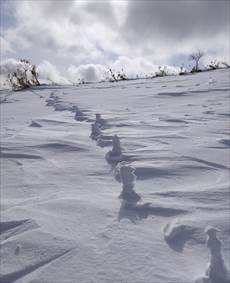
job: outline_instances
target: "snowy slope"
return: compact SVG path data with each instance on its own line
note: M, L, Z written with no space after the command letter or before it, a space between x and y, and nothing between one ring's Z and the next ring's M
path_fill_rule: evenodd
M222 253L229 267L229 164L229 69L222 69L193 75L162 77L124 81L113 83L99 83L76 86L46 85L6 95L6 101L1 103L1 268L2 282L169 282L194 282L196 276L204 275L206 265L210 259L210 252L206 246L206 236L204 232L205 226L213 226L221 229ZM122 148L123 160L132 163L136 177L135 190L142 198L134 206L126 207L118 197L122 189L122 185L114 174L116 164L106 162L105 155L112 147L112 138L115 134L119 137ZM102 140L104 147L97 145L97 141L91 138L91 124L95 122L95 114L100 114L105 123L101 130L106 139ZM164 238L164 232L170 236L170 229L176 228L176 233L172 239Z

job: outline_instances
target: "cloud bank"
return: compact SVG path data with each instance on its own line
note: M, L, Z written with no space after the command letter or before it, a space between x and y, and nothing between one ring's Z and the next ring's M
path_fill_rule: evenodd
M35 59L37 53L51 54L55 56L55 62L51 62L58 67L65 63L66 74L71 78L77 79L85 75L87 79L94 80L104 74L105 69L116 67L120 70L122 66L129 76L142 73L148 73L154 71L156 66L174 63L179 65L190 53L200 49L210 56L217 56L229 59L229 1L171 1L33 1L17 1L9 3L2 1L2 13L5 19L2 28L2 40L4 48L4 56L8 56L14 52L19 56L22 51L29 50L32 58L33 50ZM8 15L11 10L11 22L7 23Z

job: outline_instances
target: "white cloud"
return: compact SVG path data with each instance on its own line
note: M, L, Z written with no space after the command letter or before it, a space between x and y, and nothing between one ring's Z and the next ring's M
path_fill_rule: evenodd
M60 75L60 73L56 67L57 66L52 65L49 61L45 60L40 64L38 65L36 69L39 75L39 81L42 82L47 82L47 78L50 78L54 83L61 84L69 84L70 82L65 78Z
M105 75L106 77L108 69L106 69L103 65L97 64L88 64L86 65L81 65L77 67L73 66L75 65L70 65L69 69L68 67L68 72L70 76L72 81L76 83L79 81L77 80L84 78L85 81L88 82L98 82L102 80Z
M10 86L8 82L7 83L7 78L8 74L13 74L16 70L20 62L12 58L7 58L9 59L3 59L1 62L1 67L0 65L1 70L0 77L0 88L3 89L10 88Z
M72 81L76 83L83 78L87 82L98 82L106 77L110 77L110 73L109 70L111 69L114 73L118 74L119 73L124 74L128 78L145 77L146 75L150 76L151 75L155 75L155 72L158 71L158 65L152 63L145 59L140 57L136 58L129 58L125 56L119 56L115 61L108 63L108 68L100 64L91 64L81 65L77 67L71 64L68 69L68 73ZM178 73L178 68L167 66L168 69L171 75L173 73Z
M1 53L4 57L5 56L9 54L15 53L15 52L12 47L10 42L6 40L1 36L0 35L1 49Z
M2 35L6 52L12 52L12 45L20 56L20 50L24 49L29 50L29 54L34 53L34 58L36 58L38 50L40 59L42 52L48 51L55 55L59 65L62 60L66 65L73 64L82 65L79 69L71 65L67 71L74 79L83 74L89 79L99 78L99 73L104 71L97 66L103 65L107 68L123 69L127 74L146 73L158 66L164 64L181 55L185 57L199 48L207 54L217 54L221 57L227 57L229 52L229 1L140 1L84 1L15 1L10 3L16 23L11 25L3 24Z
M112 63L111 68L114 69L115 72L121 72L122 68L127 77L136 77L136 75L140 76L140 75L144 76L148 74L155 73L157 70L158 66L145 59L140 57L134 58L132 59L125 56L119 56L117 60L116 60Z
M20 63L20 61L13 58L9 58L7 59L3 59L1 63L1 69L3 73L7 75L8 74L12 74L17 70L18 66Z
M121 32L121 36L127 48L132 46L132 52L136 55L153 54L162 56L164 54L182 53L181 48L186 53L191 51L191 49L198 49L205 44L206 48L210 48L214 45L221 39L223 44L228 45L229 39L229 2L225 1L129 1L129 10L125 25Z

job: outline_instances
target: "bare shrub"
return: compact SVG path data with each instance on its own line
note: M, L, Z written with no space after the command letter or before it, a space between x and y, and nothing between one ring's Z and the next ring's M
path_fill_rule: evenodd
M107 70L107 76L106 76L100 81L103 82L115 82L119 81L126 80L126 76L123 70L123 69L117 73L113 70L111 68L108 72Z
M31 87L32 86L40 85L40 83L38 80L38 74L36 70L36 66L31 64L28 60L24 59L21 59L16 71L11 75L9 73L7 76L7 81L13 90L20 90Z
M156 76L160 76L160 77L169 75L169 71L167 67L168 66L163 66L165 67L158 67L158 71L156 72L155 73Z
M188 71L186 67L185 69L184 63L180 68L179 75L183 75L188 74Z
M230 68L230 66L226 61L226 60L222 62L221 63L221 64L228 68Z
M211 61L210 63L206 68L206 69L211 70L215 70L220 68L220 62L216 60L215 61Z

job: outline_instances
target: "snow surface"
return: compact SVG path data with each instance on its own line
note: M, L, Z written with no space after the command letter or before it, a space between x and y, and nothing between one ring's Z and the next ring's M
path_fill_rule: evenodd
M222 253L229 268L229 117L229 68L191 75L161 77L123 81L115 83L98 83L75 86L46 85L18 92L10 92L1 98L1 282L141 282L194 282L196 277L205 275L205 268L210 259L210 252L206 245L205 227L212 226L221 230L219 237L222 242ZM122 161L131 162L136 171L135 192L141 196L141 200L136 203L128 205L118 198L122 190L122 185L116 172L116 164L106 161L105 155L112 149L112 140L114 135L119 136L122 149ZM103 119L103 125L98 124L102 133L99 142L91 137L91 124L95 123L95 114L99 114L96 122Z

